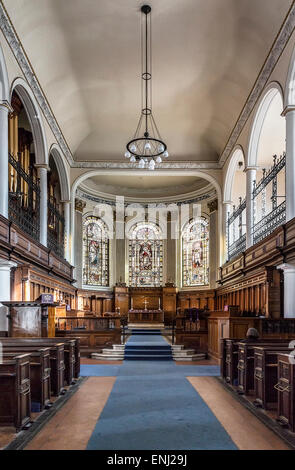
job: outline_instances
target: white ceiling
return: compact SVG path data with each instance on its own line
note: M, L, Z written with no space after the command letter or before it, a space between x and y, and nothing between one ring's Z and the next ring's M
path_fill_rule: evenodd
M105 195L113 196L118 195L130 198L150 198L148 197L157 198L185 195L194 192L203 192L212 190L212 185L209 184L207 180L198 177L190 176L167 176L156 174L150 175L137 175L133 177L121 175L100 175L89 178L80 186L82 190L92 193L98 190Z
M293 0L152 0L153 44L153 107L154 115L162 136L169 146L171 160L188 160L211 161L216 160L224 147L236 120ZM140 109L140 7L142 2L133 0L2 0L5 6L76 160L122 160L125 144L134 132Z

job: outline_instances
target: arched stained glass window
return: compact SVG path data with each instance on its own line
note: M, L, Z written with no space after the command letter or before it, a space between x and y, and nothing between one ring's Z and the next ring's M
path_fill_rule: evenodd
M85 218L83 226L83 284L89 286L109 286L109 239L108 239L106 227L103 221L96 217L92 216L89 216Z
M187 224L182 233L182 283L183 287L200 286L209 285L209 222L204 218L199 219L196 219Z
M148 286L158 287L162 285L163 269L163 247L162 234L160 229L156 224L150 223L142 222L134 225L131 229L129 235L129 286L135 287Z

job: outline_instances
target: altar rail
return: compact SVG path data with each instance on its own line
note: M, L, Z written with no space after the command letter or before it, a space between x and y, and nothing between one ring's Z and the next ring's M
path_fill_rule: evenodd
M84 317L68 316L66 317L61 317L57 318L56 330L62 331L60 330L72 331L77 330L96 331L118 329L121 327L121 318L116 316L112 317Z

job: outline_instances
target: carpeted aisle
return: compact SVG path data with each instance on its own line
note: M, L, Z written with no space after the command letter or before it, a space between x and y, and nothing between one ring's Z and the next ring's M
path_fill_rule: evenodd
M107 402L98 420L87 446L87 450L139 450L143 449L154 450L177 450L192 449L213 450L226 449L233 450L238 449L220 423L185 376L210 375L218 375L218 368L214 366L178 366L172 361L144 361L124 361L123 365L117 367L117 379ZM82 366L82 373L86 375L84 367L93 369L93 376L96 370L100 376L102 374L98 369L104 366L94 365L92 366ZM136 339L133 335L132 342L143 341ZM163 340L158 337L157 342Z

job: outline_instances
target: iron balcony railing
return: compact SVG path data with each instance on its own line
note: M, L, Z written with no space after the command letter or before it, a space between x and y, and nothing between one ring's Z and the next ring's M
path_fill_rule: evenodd
M9 163L16 173L16 185L15 190L9 192L9 219L28 234L38 241L40 232L40 189L39 180L26 172L21 165L20 161L18 161L9 153ZM21 189L25 187L25 191Z
M278 194L278 179L279 175L284 177L283 171L285 170L286 160L286 156L285 153L278 159L276 155L272 158L274 163L269 171L263 170L263 176L258 183L254 182L254 187L252 195L253 205L253 219L252 228L253 244L257 243L273 232L276 228L285 223L286 219L286 207L285 194ZM260 195L261 198L260 211L257 210L257 199ZM270 187L271 184L271 196L267 198L267 187ZM267 207L271 207L271 210L267 212ZM285 188L283 192L281 187L280 192L285 193ZM278 204L278 200L282 201Z
M246 238L245 227L245 220L246 203L246 199L242 200L240 197L240 203L237 208L233 207L232 215L228 214L227 227L227 246L228 260L232 259L246 249Z

